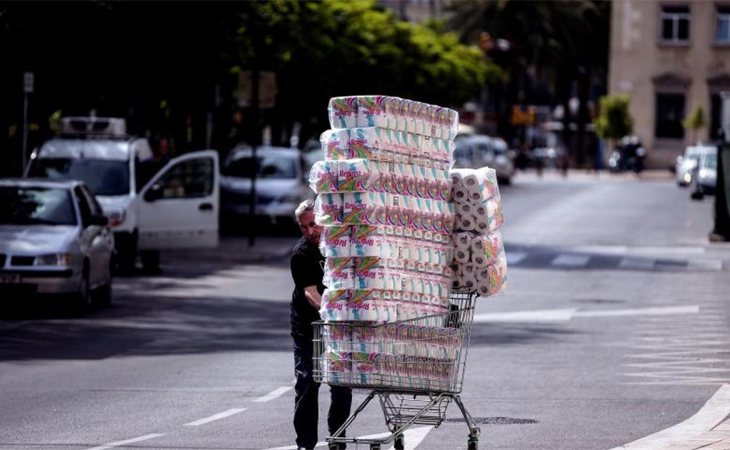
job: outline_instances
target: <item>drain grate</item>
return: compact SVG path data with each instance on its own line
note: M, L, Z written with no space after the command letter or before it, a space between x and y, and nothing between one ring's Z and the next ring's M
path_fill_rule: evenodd
M517 425L532 424L539 423L535 420L531 419L525 419L505 417L474 417L473 419L477 424L494 425ZM462 423L466 420L462 418L452 418L450 419L446 419L445 422L456 423Z

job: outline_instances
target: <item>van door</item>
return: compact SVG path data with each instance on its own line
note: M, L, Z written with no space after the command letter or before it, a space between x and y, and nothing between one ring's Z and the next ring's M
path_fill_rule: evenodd
M159 171L140 192L138 198L138 249L169 249L215 247L218 245L219 190L219 164L217 151L207 150L185 154L172 160Z

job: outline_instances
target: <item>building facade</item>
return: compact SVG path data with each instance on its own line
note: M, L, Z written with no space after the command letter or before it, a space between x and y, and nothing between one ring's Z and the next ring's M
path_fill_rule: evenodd
M609 93L614 94L624 93L630 96L630 111L634 121L634 132L642 141L648 152L648 165L659 168L670 166L688 144L698 141L710 141L717 138L720 125L720 92L730 90L730 0L663 1L659 0L613 0L612 5L611 40L609 64ZM707 125L696 132L683 128L682 121L697 107L702 107Z

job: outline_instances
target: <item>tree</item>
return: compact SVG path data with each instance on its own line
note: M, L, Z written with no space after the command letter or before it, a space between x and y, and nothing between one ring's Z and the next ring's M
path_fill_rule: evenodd
M412 24L398 20L391 11L380 9L374 0L343 0L303 1L270 0L265 2L249 3L241 18L242 25L237 35L237 48L230 61L244 70L255 60L260 67L276 72L278 85L277 104L273 116L286 132L296 121L306 126L315 118L314 132L322 131L325 127L327 101L331 96L361 94L394 95L447 106L458 106L478 92L486 81L501 78L501 71L492 63L486 60L476 46L468 46L459 42L458 36L429 26ZM274 133L274 140L283 133Z
M698 131L706 126L706 120L702 106L696 106L692 112L682 123L684 127L692 132L692 141L697 141L697 137Z
M600 98L600 111L594 122L597 134L602 138L610 141L612 147L617 139L619 139L631 133L633 129L633 120L629 111L629 104L630 100L627 95L611 95Z

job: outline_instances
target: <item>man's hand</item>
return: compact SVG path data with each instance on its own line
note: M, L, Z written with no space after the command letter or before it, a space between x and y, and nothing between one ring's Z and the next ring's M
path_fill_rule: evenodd
M304 288L304 294L306 298L310 305L318 311L321 307L321 296L318 291L316 286L308 286Z

